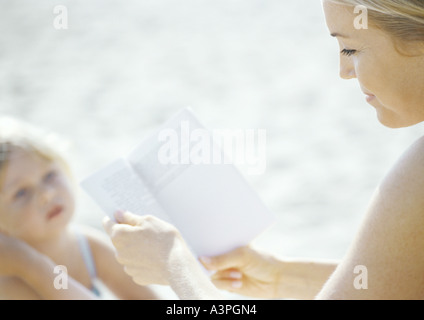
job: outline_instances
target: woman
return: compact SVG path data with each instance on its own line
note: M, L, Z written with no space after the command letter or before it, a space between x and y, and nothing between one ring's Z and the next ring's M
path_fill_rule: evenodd
M219 257L209 257L200 259L206 268L216 271L212 279L218 287L245 295L264 298L337 299L424 299L424 141L422 137L408 149L377 189L355 239L341 262L280 260L248 247L241 248ZM391 128L411 126L424 120L424 2L420 0L323 0L326 22L331 35L338 40L340 47L340 74L343 79L357 79L368 103L375 107L379 121L384 125ZM140 217L127 213L117 213L117 224L107 219L104 224L117 250L117 258L136 282L143 285L152 283L169 284L182 299L220 298L220 292L212 284L198 265L175 228L153 217ZM367 13L368 26L358 22L359 14Z

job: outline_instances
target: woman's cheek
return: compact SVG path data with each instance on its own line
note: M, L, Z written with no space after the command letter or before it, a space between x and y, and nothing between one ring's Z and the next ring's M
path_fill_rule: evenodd
M381 81L382 81L380 73L378 69L374 63L365 59L361 59L363 60L358 60L355 66L356 74L357 78L363 89L374 95L378 97L380 92L380 88L382 84Z

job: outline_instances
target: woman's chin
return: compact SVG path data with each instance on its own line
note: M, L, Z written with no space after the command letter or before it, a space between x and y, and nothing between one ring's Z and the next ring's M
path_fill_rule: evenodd
M423 121L422 119L421 121L415 120L406 120L392 113L388 114L387 112L377 109L377 117L380 123L386 127L392 129L396 129L410 127L419 123Z

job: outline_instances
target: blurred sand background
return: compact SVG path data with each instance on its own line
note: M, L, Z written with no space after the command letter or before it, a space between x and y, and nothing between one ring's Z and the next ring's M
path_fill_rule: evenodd
M234 129L267 129L267 171L260 176L245 176L267 205L277 215L278 223L256 240L257 245L278 255L341 258L353 237L375 188L397 158L423 131L422 126L397 130L386 129L377 121L374 109L368 105L355 80L345 81L338 77L338 44L328 34L319 0L224 0L146 1L80 0L66 1L0 0L0 113L15 116L57 132L72 143L71 160L78 181L106 163L127 152L147 134L183 107L190 106L208 127ZM75 220L100 227L103 214L82 192ZM55 30L53 8L57 5L64 5L68 8L69 29Z

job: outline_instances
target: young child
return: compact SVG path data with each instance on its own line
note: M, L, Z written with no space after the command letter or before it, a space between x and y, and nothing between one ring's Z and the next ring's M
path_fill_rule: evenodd
M108 239L99 231L89 227L77 227L70 223L75 210L75 188L69 168L48 135L40 134L40 130L29 125L10 118L0 118L0 299L100 299L97 284L99 279L118 299L157 299L157 295L152 289L136 285L115 259L115 252Z

